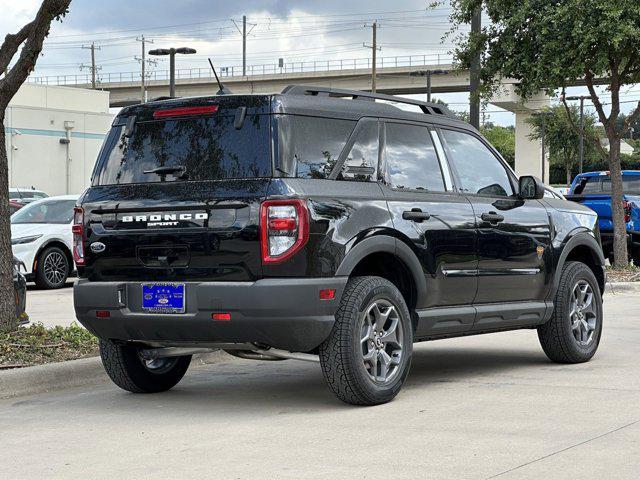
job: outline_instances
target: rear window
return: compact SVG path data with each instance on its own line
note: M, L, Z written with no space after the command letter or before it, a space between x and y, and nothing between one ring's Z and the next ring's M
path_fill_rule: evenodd
M599 194L612 194L611 181L610 177L598 177L583 177L577 185L576 185L574 193L578 195ZM636 195L640 194L640 176L634 175L630 175L628 176L623 176L623 193Z
M43 201L29 204L16 212L11 218L11 224L31 224L35 223L42 224L67 224L72 221L76 200L52 200L50 201Z
M270 177L272 173L270 149L270 128L269 115L247 115L241 129L235 129L233 116L215 115L206 117L172 119L137 123L130 139L124 135L125 126L113 127L104 145L94 177L93 185L104 185L159 182L163 181L208 180ZM177 169L172 173L144 173L163 167Z

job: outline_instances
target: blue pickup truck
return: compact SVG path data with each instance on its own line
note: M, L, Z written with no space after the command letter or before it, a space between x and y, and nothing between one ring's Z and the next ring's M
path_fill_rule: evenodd
M598 214L603 250L606 257L613 261L613 226L611 202L611 179L608 171L592 172L580 174L574 179L569 193L566 198L584 205L592 209ZM640 170L624 170L622 174L623 178L623 186L626 228L628 234L629 252L633 259L635 265L640 265Z

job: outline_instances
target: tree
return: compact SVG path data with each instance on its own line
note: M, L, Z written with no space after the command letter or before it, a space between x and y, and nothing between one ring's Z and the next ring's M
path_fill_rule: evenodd
M7 34L4 41L0 47L0 72L4 72L4 76L0 78L0 124L4 123L5 113L10 101L33 70L43 47L44 38L48 36L52 21L61 19L67 13L71 0L43 0L34 20L23 27L16 34ZM0 329L8 329L15 328L17 321L15 317L15 300L13 292L12 278L13 258L10 237L9 207L8 196L8 166L4 128L0 128ZM19 56L13 65L9 68L10 63L17 53L21 45L23 46Z
M544 129L542 125L543 121L542 116L533 116L528 122L534 127L534 131L530 138L537 140L542 140L544 131L544 140L549 149L550 161L551 165L560 165L564 168L566 175L566 185L570 186L572 179L572 173L579 160L580 132L572 126L579 124L579 110L577 106L571 106L567 109L562 105L556 105L545 110ZM593 138L598 136L595 124L595 116L585 112L584 121L585 137ZM595 152L591 144L585 142L584 158L592 158Z
M505 127L488 123L481 127L481 132L494 147L499 151L502 156L509 164L513 168L515 164L515 128L512 126Z
M640 82L640 10L636 0L568 0L549 2L538 2L503 0L450 0L453 9L452 18L455 25L468 24L478 8L484 8L490 20L479 33L463 35L455 52L458 62L467 68L476 54L481 54L481 95L488 99L495 92L502 78L517 79L519 92L525 99L540 91L553 95L558 88L564 93L567 86L586 83L593 104L610 144L610 150L604 149L597 138L588 139L607 158L612 181L612 206L614 226L614 252L616 268L627 265L628 257L624 216L620 153L620 141L640 115L640 102L622 124L617 124L621 114L620 93L623 86ZM597 84L605 84L608 92L606 96L597 91ZM569 108L562 94L564 105Z

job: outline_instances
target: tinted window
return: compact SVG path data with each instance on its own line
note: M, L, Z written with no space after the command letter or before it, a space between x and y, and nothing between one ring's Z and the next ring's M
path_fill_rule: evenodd
M393 187L400 189L408 189L440 192L445 191L443 177L437 155L427 127L403 124L388 123L386 127L385 156L389 181Z
M583 177L576 186L573 193L578 195L581 194L611 194L612 190L610 177L606 176L596 176L592 177ZM623 194L640 194L640 176L626 175L623 178Z
M37 223L48 224L66 224L71 222L73 217L73 211L75 204L75 200L55 200L51 201L46 201L30 204L17 211L11 218L11 224Z
M288 115L284 115L279 118L279 138L280 164L286 173L302 178L311 178L322 179L327 178L335 165L355 125L352 121L322 118Z
M20 193L17 191L12 191L10 192L9 193L9 199L17 199L21 198Z
M155 182L163 181L162 175L143 172L162 167L185 167L184 175L167 174L164 180L206 180L265 177L271 176L269 115L248 115L241 130L234 128L234 116L216 116L209 117L174 119L137 123L130 139L123 135L124 126L114 127L102 152L101 164L96 177L96 183L101 185Z
M640 194L640 176L623 176L623 194ZM611 193L611 181L610 177L602 178L602 191L606 193Z
M490 196L513 196L513 189L505 168L497 158L479 139L469 134L448 130L443 130L443 136L452 157L452 161L455 166L460 178L460 188L462 192Z
M363 181L375 181L378 162L379 136L378 138L378 121L367 121L359 123L354 133L355 139L352 147L345 160L342 170L336 179L340 180Z
M593 194L601 192L600 178L596 177L583 177L580 181L576 186L573 193L578 195L581 194Z

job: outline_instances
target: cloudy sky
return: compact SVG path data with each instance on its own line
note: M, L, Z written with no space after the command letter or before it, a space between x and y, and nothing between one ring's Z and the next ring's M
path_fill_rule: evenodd
M86 47L95 42L100 78L110 73L139 72L141 66L135 56L140 56L141 44L137 40L143 35L152 42L148 47L189 46L197 49L197 55L178 56L177 68L208 68L207 58L211 57L218 67L241 66L241 18L246 14L248 24L247 65L276 64L281 57L287 64L328 60L366 59L372 52L362 44L371 42L371 22L378 21L379 56L388 57L413 55L447 59L455 36L445 36L450 29L448 5L428 10L429 0L352 0L348 2L336 0L311 1L307 0L246 0L238 2L211 0L72 0L70 12L63 22L54 24L33 76L47 76L89 74L90 52ZM32 19L40 0L0 0L0 36L13 32ZM455 110L468 110L468 94L449 94L439 96ZM497 123L508 124L513 123L513 116L490 105L487 109L487 118ZM167 70L167 59L156 57L157 64L148 66L148 70Z

